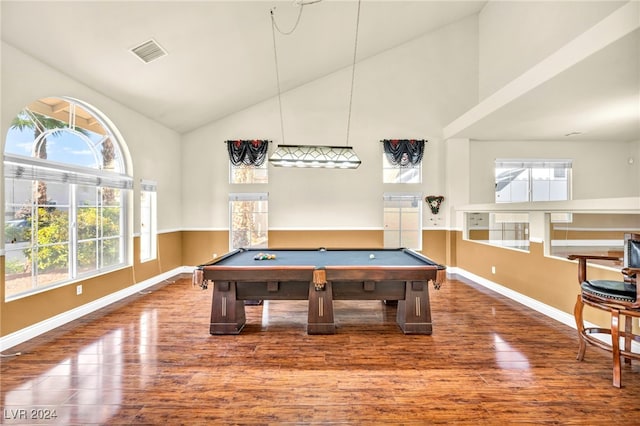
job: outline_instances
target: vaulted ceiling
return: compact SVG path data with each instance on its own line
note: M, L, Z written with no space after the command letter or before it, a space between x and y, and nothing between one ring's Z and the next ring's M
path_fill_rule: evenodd
M277 95L271 20L272 9L280 30L287 31L295 25L301 2L315 3L303 7L295 37L278 37L281 90L285 91L349 66L352 60L357 3L353 1L295 1L66 1L1 1L2 40L113 99L181 133L187 132ZM546 139L568 116L580 114L580 105L609 105L605 99L613 92L619 98L621 93L640 105L640 77L632 73L638 71L640 30L631 34L526 93L477 121L450 132L450 136L477 138ZM375 1L365 0L361 8L358 50L359 60L393 48L445 25L480 12L486 1ZM640 112L622 126L607 122L591 136L621 140L640 140ZM129 50L152 38L169 54L151 63L144 63Z

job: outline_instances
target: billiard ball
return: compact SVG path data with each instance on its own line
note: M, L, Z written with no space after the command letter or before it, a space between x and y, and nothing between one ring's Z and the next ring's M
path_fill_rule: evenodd
M370 254L369 257L371 259L375 259L375 255L374 254Z

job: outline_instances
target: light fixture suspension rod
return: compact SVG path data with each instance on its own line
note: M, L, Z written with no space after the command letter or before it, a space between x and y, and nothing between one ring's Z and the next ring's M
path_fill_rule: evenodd
M351 115L352 107L353 95L355 76L355 70L357 54L358 38L359 26L360 12L361 0L358 0L357 14L356 23L355 38L353 56L351 84L348 111L347 129L346 134L346 145L349 146L350 126Z
M281 90L279 72L278 60L276 44L276 36L275 34L276 26L274 14L274 9L271 9L270 14L271 14L272 28L272 37L273 41L274 53L276 76L277 84L278 100L280 121L281 133L282 144L285 144L284 128L282 107L281 94ZM298 18L299 20L301 13Z

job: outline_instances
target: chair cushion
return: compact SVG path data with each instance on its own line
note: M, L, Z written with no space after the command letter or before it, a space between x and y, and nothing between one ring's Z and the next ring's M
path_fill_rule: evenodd
M628 283L621 281L599 280L589 280L591 281L586 281L581 284L582 291L593 294L600 297L627 302L635 302L637 296L635 284Z
M640 240L629 240L628 244L628 248L629 266L634 267L640 267Z
M628 240L626 266L636 268L640 267L640 240ZM635 279L636 274L631 274L630 277Z

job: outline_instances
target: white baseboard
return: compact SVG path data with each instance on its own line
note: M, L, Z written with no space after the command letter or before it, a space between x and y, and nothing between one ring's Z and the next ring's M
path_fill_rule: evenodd
M447 267L447 275L458 275L467 279L532 309L550 318L560 322L576 330L577 328L573 314L565 312L503 286L464 270L456 267ZM592 335L597 339L611 345L611 336L607 334ZM640 352L640 344L632 340L632 350L635 352ZM599 326L584 320L585 327L597 327Z
M80 318L95 311L132 295L154 285L183 273L192 273L194 267L179 267L162 274L136 284L65 312L7 335L0 338L0 351L4 351L19 344L29 340L37 336Z
M522 294L460 268L454 267L448 267L446 273L461 276L473 282L515 301L566 325L576 330L575 320L573 314L565 312ZM588 326L596 326L588 323L584 324Z

